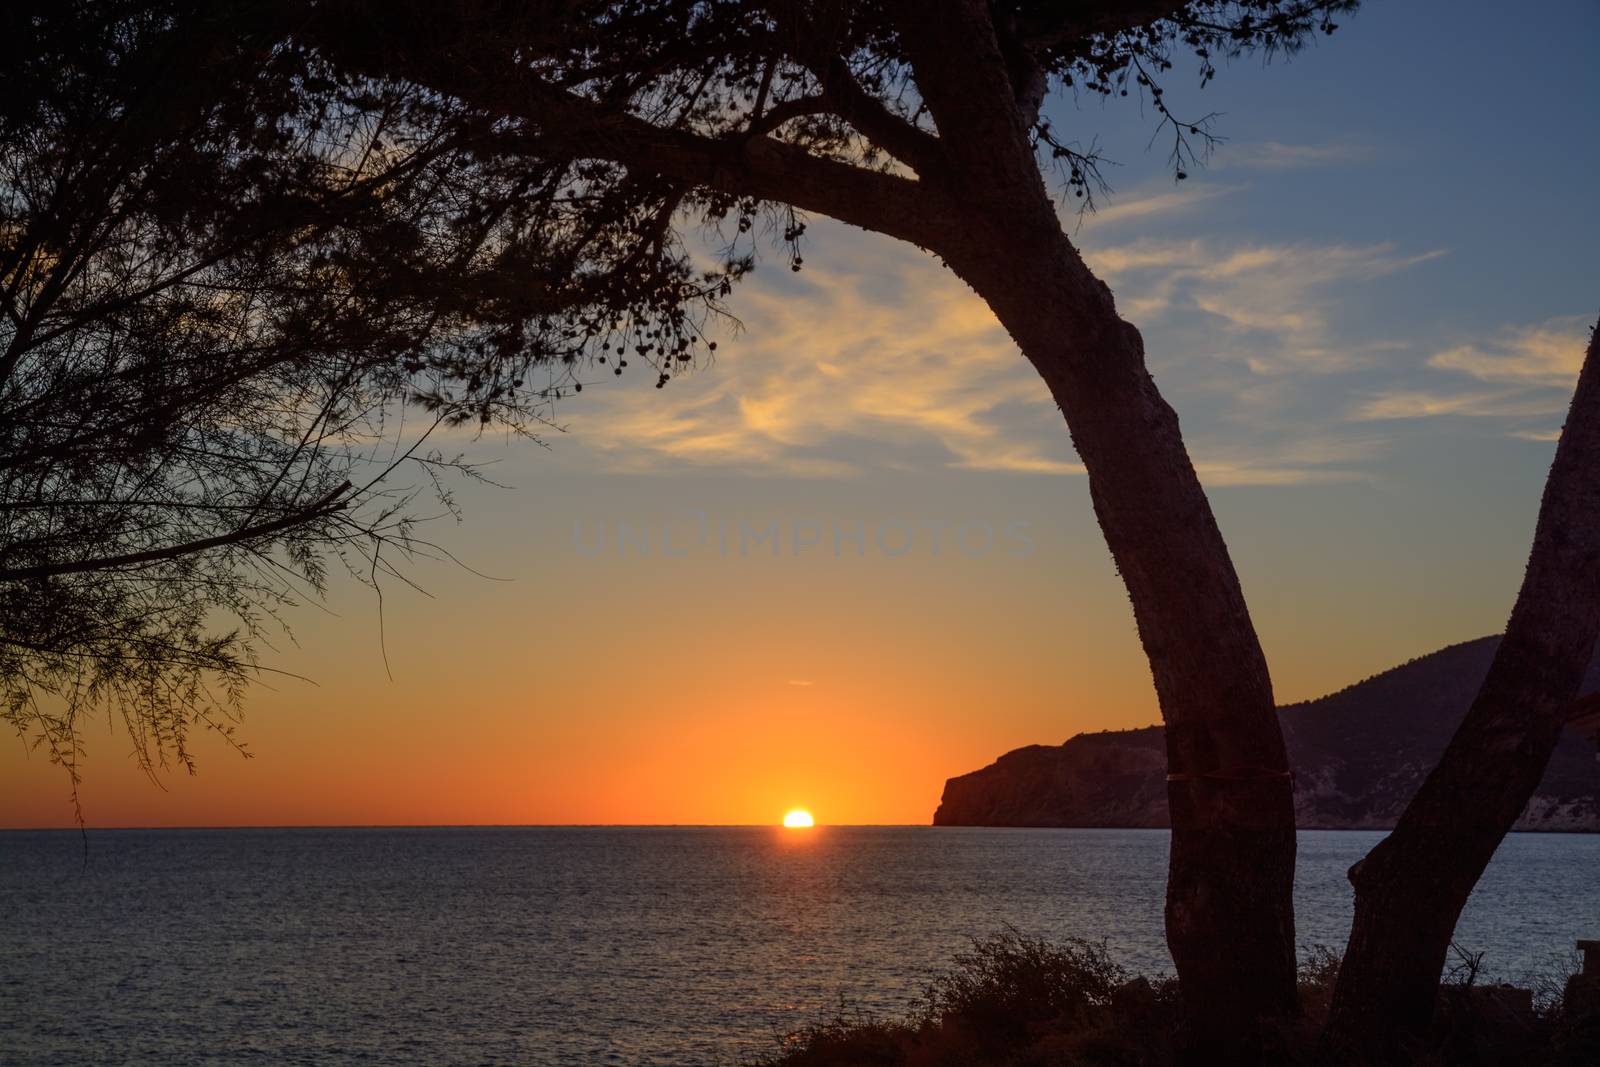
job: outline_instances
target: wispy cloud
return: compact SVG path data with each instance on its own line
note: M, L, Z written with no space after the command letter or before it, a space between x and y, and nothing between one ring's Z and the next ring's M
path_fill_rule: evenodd
M1216 181L1192 181L1175 184L1169 175L1128 190L1120 190L1101 198L1104 202L1096 211L1086 213L1079 219L1071 216L1072 201L1065 204L1068 226L1078 226L1091 233L1133 222L1147 223L1157 219L1191 213L1210 202L1247 190L1247 183L1222 184ZM1208 166L1217 172L1232 169L1281 171L1357 163L1370 159L1373 153L1368 146L1347 143L1325 144L1289 144L1273 141L1222 144L1213 155Z
M1439 352L1427 360L1430 367L1458 371L1484 382L1506 383L1523 386L1541 386L1571 390L1581 367L1586 340L1586 321L1578 317L1563 317L1538 325L1507 330L1499 338L1483 344L1462 345Z
M1396 389L1379 394L1359 403L1354 412L1354 418L1368 420L1423 418L1449 415L1479 417L1537 416L1559 410L1561 406L1559 399L1550 397L1537 398L1520 395L1511 391L1477 391L1455 392L1418 389Z
M1240 463L1210 462L1202 460L1196 463L1196 470L1201 482L1208 486L1284 486L1356 481L1369 477L1366 473L1355 470L1309 466L1302 467L1267 464L1252 461Z
M1081 473L1046 388L982 301L929 257L913 250L828 227L807 271L795 278L749 286L739 294L737 310L748 329L722 344L718 361L657 391L625 378L609 387L585 390L582 408L569 409L571 422L616 468L653 469L678 464L740 466L803 476L846 476L907 457L958 468L1057 473Z
M1545 425L1516 427L1507 431L1510 436L1539 441L1555 440L1559 432L1547 423L1566 409L1581 364L1586 343L1586 321L1575 316L1554 318L1541 324L1506 328L1495 338L1440 350L1425 360L1432 379L1421 385L1391 389L1369 397L1354 409L1354 418L1372 420L1454 416L1545 421Z
M736 308L748 329L723 344L717 361L656 391L643 377L599 380L564 417L610 469L635 471L717 467L830 479L913 466L1071 476L1083 474L1049 392L982 301L931 258L907 248L828 225L818 235L812 266L798 276L764 274L739 293ZM1374 281L1443 253L1403 253L1389 244L1356 246L1147 239L1089 249L1089 264L1117 290L1121 311L1163 344L1152 361L1169 360L1173 337L1195 346L1183 373L1162 371L1165 384L1225 399L1224 426L1194 435L1192 447L1201 476L1212 485L1286 485L1363 477L1375 445L1340 442L1326 427L1345 413L1325 403L1316 420L1287 415L1303 382L1371 364L1389 352L1388 341L1342 341L1336 326L1338 302L1346 286ZM1390 417L1381 406L1357 414L1358 422Z
M1369 478L1367 465L1381 454L1385 442L1375 437L1353 437L1317 430L1303 430L1299 433L1281 436L1266 448L1259 441L1211 442L1197 453L1196 468L1203 482L1212 486L1233 485L1276 486L1354 481Z
M1282 170L1321 167L1360 162L1370 159L1373 153L1369 146L1347 143L1323 144L1289 144L1273 141L1222 144L1211 161L1217 168L1240 167L1267 170Z
M1191 212L1205 203L1233 194L1244 188L1240 185L1192 182L1177 186L1167 183L1155 184L1102 198L1104 203L1079 218L1070 209L1063 214L1069 228L1081 225L1085 232L1097 232L1134 221L1148 222L1156 218Z
M1231 246L1208 240L1171 241L1143 240L1089 251L1090 264L1125 295L1121 302L1134 319L1149 319L1178 312L1201 312L1236 338L1252 338L1256 343L1236 348L1256 374L1345 371L1368 364L1389 347L1384 341L1351 345L1339 344L1329 322L1343 286L1371 282L1446 254L1442 249L1407 255L1388 243L1368 245L1259 244Z

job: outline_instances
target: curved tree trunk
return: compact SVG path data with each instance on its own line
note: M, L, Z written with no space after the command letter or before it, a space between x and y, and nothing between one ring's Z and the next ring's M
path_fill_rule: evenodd
M1092 277L1058 227L998 226L951 265L982 294L1053 391L1087 471L1096 514L1129 594L1166 723L1172 838L1166 911L1167 937L1180 977L1192 1050L1239 1051L1257 1042L1263 1021L1296 1012L1292 891L1296 843L1290 774L1266 665L1230 557L1182 440L1177 419L1145 368L1141 336L1117 316L1108 290Z
M1357 895L1354 923L1337 984L1326 1039L1331 1049L1382 1059L1398 1059L1429 1022L1448 948L1461 910L1489 860L1537 787L1559 738L1600 634L1600 355L1593 335L1546 486L1524 582L1486 681L1440 761L1406 809L1395 831L1349 872Z
M898 21L924 100L938 125L945 166L921 167L921 179L949 205L932 246L986 301L1044 379L1062 410L1087 474L1096 515L1129 594L1166 725L1172 834L1166 909L1167 940L1180 976L1190 1048L1197 1053L1248 1053L1262 1035L1262 1023L1297 1011L1292 896L1296 844L1291 781L1268 670L1228 551L1181 437L1177 418L1148 373L1139 332L1118 316L1110 290L1091 273L1063 230L1028 134L1029 76L1017 78L997 45L986 2L947 0L935 8L906 2Z
M550 131L527 142L535 153L556 144L578 157L607 159L643 173L817 212L936 251L985 299L1051 388L1086 466L1096 513L1126 584L1167 725L1173 829L1166 925L1196 1049L1248 1049L1262 1021L1295 1012L1292 901L1295 844L1291 785L1267 667L1225 545L1182 441L1176 417L1145 370L1141 337L1116 314L1110 291L1092 276L1061 227L1029 137L1044 79L1025 56L1002 57L985 0L902 0L892 8L920 95L939 129L937 138L896 118L875 102L851 111L853 124L917 175L914 179L809 155L768 136L712 140L678 129L664 129L527 77L517 64L456 62L448 52L402 36L379 48L371 33L334 35L329 45L359 68L399 69L439 90ZM807 52L802 4L774 7ZM451 38L431 8L428 20L399 20L420 35Z

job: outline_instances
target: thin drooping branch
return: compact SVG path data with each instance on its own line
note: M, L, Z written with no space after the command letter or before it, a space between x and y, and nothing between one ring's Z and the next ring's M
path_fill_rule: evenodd
M520 434L544 418L547 392L525 380L570 353L578 317L599 318L628 293L631 329L659 330L665 307L687 324L716 296L715 281L674 270L673 250L652 239L640 257L607 234L579 273L556 262L571 230L532 233L518 195L547 171L473 155L463 142L473 129L418 87L345 76L286 38L287 5L59 5L29 0L7 22L6 104L0 118L0 620L0 720L74 770L81 752L76 717L98 708L121 718L142 768L187 763L190 727L226 728L258 663L255 652L290 607L322 594L332 564L368 581L378 551L413 552L419 486L402 485L390 445L451 510L444 472L472 473L462 459L408 450L403 405L417 403L448 424L497 422Z
M166 545L157 549L111 556L79 559L12 569L0 569L0 581L19 581L128 568L192 555L222 547L258 540L335 514L349 506L345 497L352 487L351 483L345 482L333 491L305 508L266 522L249 524L229 532L206 538Z

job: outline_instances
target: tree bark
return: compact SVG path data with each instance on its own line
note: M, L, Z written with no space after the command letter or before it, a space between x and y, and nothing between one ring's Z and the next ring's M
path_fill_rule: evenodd
M1166 935L1180 978L1190 1049L1196 1053L1244 1053L1257 1046L1264 1022L1296 1013L1292 891L1296 845L1290 776L1267 668L1229 554L1181 438L1177 419L1146 370L1140 334L1116 314L1109 291L1089 273L1058 226L1044 230L993 232L950 260L957 271L982 294L1052 390L1086 469L1094 509L1132 602L1138 631L1150 664L1166 729L1172 835L1166 909Z
M1129 594L1166 725L1172 834L1166 909L1167 940L1180 976L1189 1051L1199 1057L1255 1058L1267 1024L1297 1012L1292 896L1296 844L1291 779L1267 666L1229 554L1181 436L1177 418L1148 373L1139 332L1118 316L1110 290L1092 275L1065 233L1043 180L1018 97L1026 87L1012 87L984 2L947 0L934 12L907 1L898 20L920 91L938 126L946 164L919 173L930 199L947 201L933 246L984 299L1052 390L1087 472L1095 513Z
M1409 805L1393 832L1349 872L1356 894L1355 918L1336 988L1325 1042L1335 1051L1381 1060L1400 1059L1420 1036L1431 1018L1441 973L1457 919L1481 873L1543 776L1600 635L1600 356L1595 333L1592 337L1546 485L1524 582L1486 680L1442 758Z

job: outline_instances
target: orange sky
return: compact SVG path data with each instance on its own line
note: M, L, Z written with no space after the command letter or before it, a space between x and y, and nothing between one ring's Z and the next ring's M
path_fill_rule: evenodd
M1014 746L1155 721L1154 698L1129 614L1078 477L963 471L906 472L895 478L800 479L724 474L711 486L666 477L565 471L564 460L514 450L503 471L518 488L469 492L467 524L435 531L491 581L442 564L419 564L414 573L434 598L396 587L386 593L387 678L371 593L339 585L325 613L303 608L294 619L299 646L285 646L270 662L316 681L275 678L251 693L243 732L257 758L244 762L212 738L199 739L200 775L167 774L160 790L137 772L121 731L91 728L83 799L91 825L206 825L776 822L791 805L809 806L823 823L917 823L929 820L946 776L974 769ZM1438 551L1424 567L1360 541L1393 500L1380 485L1218 488L1224 523L1274 534L1234 539L1284 698L1311 697L1435 646L1489 631L1515 585L1515 568L1453 588L1448 575L1483 564L1493 545L1474 542ZM13 743L0 749L0 820L13 827L70 824L62 773ZM681 558L661 556L660 528L688 547L697 524L690 508L705 508L711 528L780 525L782 550L718 551L716 534ZM616 519L653 527L652 555L617 554ZM996 530L996 548L982 555L961 553L951 539L963 522L972 546L985 522ZM1296 515L1312 500L1344 514L1346 523L1300 528ZM580 556L573 545L574 521L585 543L603 521L611 537L604 555ZM831 527L867 530L864 556L847 539L834 556ZM1009 555L1004 529L1024 522L1032 553ZM1389 602L1389 614L1365 625L1356 621L1374 600ZM904 555L886 556L877 538L897 550L907 528L917 539ZM796 529L808 540L815 523L823 543L793 548ZM940 555L931 553L934 522L943 520Z
M200 775L166 774L157 788L136 769L122 731L92 725L82 798L91 825L582 823L772 823L797 804L829 823L926 823L948 776L977 768L1012 747L1158 720L1147 669L1062 426L1042 387L974 297L917 253L832 230L839 258L800 280L756 281L742 307L747 331L714 366L660 393L641 381L587 392L551 451L495 440L469 444L507 489L465 487L466 522L429 532L479 572L419 561L413 572L432 598L392 584L385 594L386 673L374 596L352 583L336 585L326 610L302 607L269 664L312 680L273 677L251 694L242 732L257 758L244 762L211 737L199 739ZM1515 443L1515 504L1441 540L1437 529L1465 506L1450 486L1402 485L1358 464L1359 448L1311 437L1250 451L1201 432L1192 446L1238 560L1284 699L1310 698L1437 646L1496 630L1511 599L1548 443ZM65 776L15 742L0 749L0 822L9 826L70 825ZM741 543L776 523L781 543ZM649 555L639 554L638 530L650 530ZM635 532L619 546L619 521Z
M653 375L599 376L561 415L552 450L496 440L462 443L507 489L462 487L465 524L438 523L427 533L493 581L444 564L418 563L413 573L433 598L391 584L385 599L386 673L372 594L348 582L290 617L296 632L264 661L313 681L278 676L252 691L242 732L257 758L243 762L213 737L195 740L201 774L143 778L121 730L90 723L82 800L90 825L573 823L773 823L798 804L826 823L927 823L946 777L978 768L1012 747L1158 720L1149 675L1062 422L1038 379L969 291L921 253L816 220L802 273L762 268L732 300L745 329L722 339L716 363L655 390ZM1315 697L1429 650L1500 629L1520 578L1540 491L1593 310L1594 213L1586 208L1596 146L1579 138L1593 93L1480 76L1504 63L1535 72L1586 37L1559 24L1531 28L1516 60L1491 10L1452 12L1467 31L1446 51L1415 50L1433 15L1376 4L1331 41L1279 66L1237 65L1205 91L1230 137L1209 167L1174 186L1141 118L1112 106L1058 115L1118 159L1116 198L1075 233L1145 338L1150 365L1175 408L1238 565L1282 701ZM11 737L0 743L0 827L72 825L65 775ZM1484 211L1483 190L1458 164L1481 149L1484 125L1519 130L1516 210ZM782 531L781 550L738 551L739 523ZM653 531L650 556L616 550L618 521ZM997 535L989 551L963 554L951 541L960 524ZM869 531L861 555L832 549L833 524ZM1549 76L1594 78L1593 68L1563 59ZM607 551L585 556L573 543L591 539L606 523ZM1009 552L1012 523L1026 530L1031 552ZM662 554L663 529L684 554Z
M1042 386L975 298L920 254L833 230L824 234L838 258L800 279L756 280L742 306L747 332L711 367L660 393L641 381L588 391L552 450L494 440L467 444L506 488L464 487L465 522L429 532L488 579L450 565L419 562L412 571L431 598L391 583L385 597L386 673L374 596L354 583L336 585L326 610L302 608L269 664L312 680L273 677L251 694L243 734L257 758L244 762L212 738L199 739L200 776L164 775L159 789L136 769L121 731L91 726L83 801L91 825L579 823L766 823L799 804L831 823L921 823L930 819L944 781L1017 746L1158 720L1147 669L1063 428ZM1496 630L1512 595L1548 443L1517 442L1514 495L1523 498L1443 540L1460 478L1418 488L1359 465L1361 449L1313 435L1250 451L1204 431L1191 444L1234 549L1284 700L1315 696L1434 647ZM9 826L70 825L64 775L14 742L0 750L0 821ZM1379 275L1401 267L1383 259L1365 268ZM776 523L780 545L754 539Z

